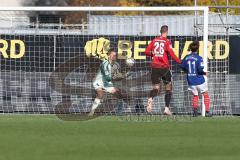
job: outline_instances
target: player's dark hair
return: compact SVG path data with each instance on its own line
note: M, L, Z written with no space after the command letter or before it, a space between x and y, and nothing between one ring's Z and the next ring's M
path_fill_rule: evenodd
M114 48L110 48L107 53L107 55L109 55L113 52L115 52L115 49Z
M167 32L168 30L168 26L167 25L163 25L160 30L161 35L162 34Z
M194 41L189 45L191 46L189 46L191 51L193 52L197 52L199 49L199 41Z

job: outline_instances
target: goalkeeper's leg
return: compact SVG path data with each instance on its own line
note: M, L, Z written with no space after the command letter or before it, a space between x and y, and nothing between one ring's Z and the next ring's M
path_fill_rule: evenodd
M93 116L95 112L96 109L101 105L104 92L102 89L98 89L96 90L97 94L96 97L91 107L91 112L90 110L89 116Z
M113 93L116 98L117 96L117 98L122 100L126 103L128 104L130 102L130 98L126 92L127 91L123 91L118 88L114 88L116 89L114 93Z

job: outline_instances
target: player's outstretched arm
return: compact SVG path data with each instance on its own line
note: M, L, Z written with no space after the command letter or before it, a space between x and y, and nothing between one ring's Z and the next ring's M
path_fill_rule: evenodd
M181 64L181 60L176 56L172 48L170 48L169 47L168 52L173 59L175 61L179 64Z
M180 66L182 70L186 73L188 72L187 68L187 64L185 59L185 57L182 61Z
M181 64L181 60L176 56L172 48L171 42L169 41L168 40L167 46L167 50L170 55L173 59L175 61L179 64Z

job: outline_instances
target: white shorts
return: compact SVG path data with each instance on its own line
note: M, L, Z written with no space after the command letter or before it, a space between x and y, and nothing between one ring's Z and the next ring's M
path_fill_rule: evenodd
M112 92L116 89L113 87L109 87L103 86L105 85L101 82L95 82L94 81L93 86L95 90L99 89L103 89L104 91L110 93L114 93Z
M189 86L188 89L189 90L194 94L192 95L198 95L198 91L200 91L202 93L206 92L207 90L208 92L208 86L206 81L205 83L204 83L200 85Z

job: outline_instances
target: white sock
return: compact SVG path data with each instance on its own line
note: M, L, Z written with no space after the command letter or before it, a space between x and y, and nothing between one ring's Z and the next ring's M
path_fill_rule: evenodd
M96 97L92 105L91 110L95 110L101 103L101 100L97 98Z

